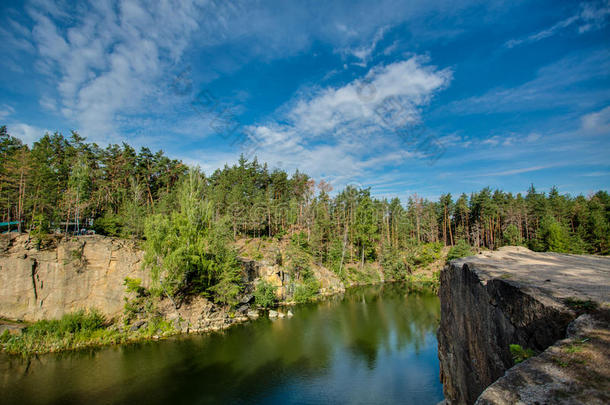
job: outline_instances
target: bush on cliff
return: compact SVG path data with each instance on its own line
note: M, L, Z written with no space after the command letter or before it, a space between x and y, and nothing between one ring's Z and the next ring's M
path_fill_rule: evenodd
M305 279L303 283L296 284L294 288L294 292L292 297L296 303L303 303L307 302L311 300L318 294L320 286L319 282L312 276Z
M233 304L240 289L239 264L236 253L229 243L232 236L226 221L221 219L215 221L213 208L210 202L204 200L205 179L200 172L193 170L182 181L177 191L178 207L167 214L153 214L147 220L145 226L145 264L150 270L154 286L151 291L158 295L166 295L172 299L177 296L192 293L211 294L215 300L225 303Z
M472 250L470 245L464 240L459 240L449 251L447 257L447 262L456 259L473 255L474 254Z
M263 308L268 308L276 306L277 299L275 293L276 289L277 288L270 283L264 280L262 280L257 283L256 288L254 294L255 299L255 303L259 306Z

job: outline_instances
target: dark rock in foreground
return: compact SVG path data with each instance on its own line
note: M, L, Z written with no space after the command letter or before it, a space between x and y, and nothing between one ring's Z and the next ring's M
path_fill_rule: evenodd
M478 404L536 403L592 403L587 398L604 398L610 371L608 367L600 368L597 379L582 377L591 374L574 372L568 375L566 369L587 368L587 359L563 359L548 353L556 343L561 347L568 345L571 351L581 351L595 357L596 364L608 364L608 351L602 349L609 339L607 318L610 274L610 258L605 257L536 253L523 248L511 247L454 261L442 271L440 292L441 304L441 323L438 334L442 381L448 403L473 404L481 394ZM510 347L512 343L541 354L513 368L514 362ZM583 348L572 348L573 341L557 342L567 337L569 324L572 338ZM591 312L587 321L573 321L586 312ZM484 390L495 382L482 396Z

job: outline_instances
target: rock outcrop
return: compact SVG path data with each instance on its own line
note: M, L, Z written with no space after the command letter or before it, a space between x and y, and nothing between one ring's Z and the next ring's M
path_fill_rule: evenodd
M447 403L473 404L488 386L495 382L478 401L482 404L537 403L532 398L546 398L542 403L561 403L559 393L556 397L541 391L539 384L557 388L562 384L574 386L577 377L571 379L556 372L562 366L555 364L555 370L546 350L567 336L568 326L584 311L596 312L596 327L608 333L608 325L604 317L608 310L610 271L610 258L532 252L524 248L513 247L453 261L441 272L441 322L438 334L441 375ZM514 362L510 349L512 343L541 354L512 369ZM567 403L581 403L565 388ZM608 351L593 350L597 356L608 361ZM599 394L604 392L603 384L586 388ZM591 345L595 342L600 343L591 336ZM606 380L610 371L606 368Z
M276 287L276 294L278 299L285 300L289 295L289 286L291 282L289 275L282 266L275 264L271 264L264 260L257 261L241 258L245 271L245 282L253 282L258 279L266 281ZM320 284L320 295L331 295L345 292L345 286L336 274L324 267L316 265L312 265L311 269L313 274Z
M0 317L30 321L60 317L66 313L82 309L96 308L109 317L114 317L123 311L125 290L123 282L126 277L142 279L144 286L148 285L149 280L141 265L142 251L137 248L135 242L94 235L68 239L54 240L52 246L39 250L27 235L4 234L0 237Z
M123 314L125 298L134 298L126 294L124 281L127 277L140 279L144 288L150 285L149 273L142 269L143 253L133 241L97 235L49 239L42 248L27 235L5 234L0 236L0 318L28 321L58 318L67 313L82 309L97 309L109 318L116 318ZM276 291L279 299L284 300L288 295L289 276L281 266L242 258L242 274L246 289L236 315L229 318L229 313L203 297L192 297L176 309L169 300L161 300L159 311L168 319L176 322L175 329L183 331L199 331L221 329L233 323L247 318L248 305L252 300L252 293L257 280L263 279L278 287ZM311 270L320 283L320 294L325 295L344 292L343 282L333 273L322 267L313 265Z

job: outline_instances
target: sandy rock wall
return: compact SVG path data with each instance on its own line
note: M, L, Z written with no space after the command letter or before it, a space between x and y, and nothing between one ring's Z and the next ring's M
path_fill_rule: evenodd
M134 242L94 235L76 237L69 240L58 240L54 245L44 249L38 249L33 241L26 235L0 235L0 317L30 321L60 317L66 313L81 309L96 308L109 317L113 317L122 313L124 306L124 289L123 282L126 277L142 279L145 286L149 283L147 273L142 270L142 253L137 247Z

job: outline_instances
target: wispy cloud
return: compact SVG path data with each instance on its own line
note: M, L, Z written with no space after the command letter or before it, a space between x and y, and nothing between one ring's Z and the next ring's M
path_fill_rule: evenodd
M36 67L57 83L58 110L64 117L77 124L79 129L94 139L106 139L118 134L119 116L140 113L155 98L159 79L172 63L178 61L189 42L190 35L198 28L197 16L200 12L195 2L185 1L172 5L165 2L152 2L146 5L142 2L120 1L116 4L104 2L95 2L68 9L51 1L35 1L26 8L34 23L31 36L39 56ZM44 96L40 100L41 106L52 110L56 107L51 97Z
M387 27L381 27L375 34L371 42L367 44L352 48L349 48L342 50L342 53L349 54L358 59L359 62L355 62L354 64L363 67L367 66L379 42L382 40L385 33L388 29Z
M418 122L421 118L420 108L429 103L434 94L446 87L451 81L452 75L450 70L437 68L426 64L427 58L413 57L404 61L372 67L365 76L339 87L316 88L296 96L295 100L280 108L276 118L249 128L259 147L258 155L265 161L274 162L279 160L292 167L300 167L315 176L323 177L331 174L343 178L353 178L367 175L388 165L397 165L418 155L418 151L402 149L399 140L380 118L376 111L384 101L391 97L401 98L405 107L402 115L394 118L407 122ZM365 84L367 93L362 93Z
M14 113L14 109L10 106L5 104L1 105L0 106L0 120L4 120L5 119Z
M590 113L582 117L582 129L586 134L599 135L610 135L610 106L608 106L599 111Z
M573 26L577 26L577 32L581 34L594 29L598 29L607 24L608 17L610 16L610 0L604 0L584 3L580 4L578 12L574 15L560 21L548 28L519 39L512 39L506 42L505 46L509 48L536 42L555 35L566 28Z
M558 164L551 164L547 165L539 165L521 168L502 171L487 173L481 173L471 177L489 177L508 176L512 175L525 173L542 170L551 168L559 166Z
M610 50L604 49L583 55L578 53L567 56L558 61L539 69L534 79L514 87L493 89L480 96L475 96L453 102L446 107L449 111L469 114L499 112L530 111L549 109L561 106L592 106L610 98L610 91L603 87L592 89L575 86L584 82L609 76L610 68Z

